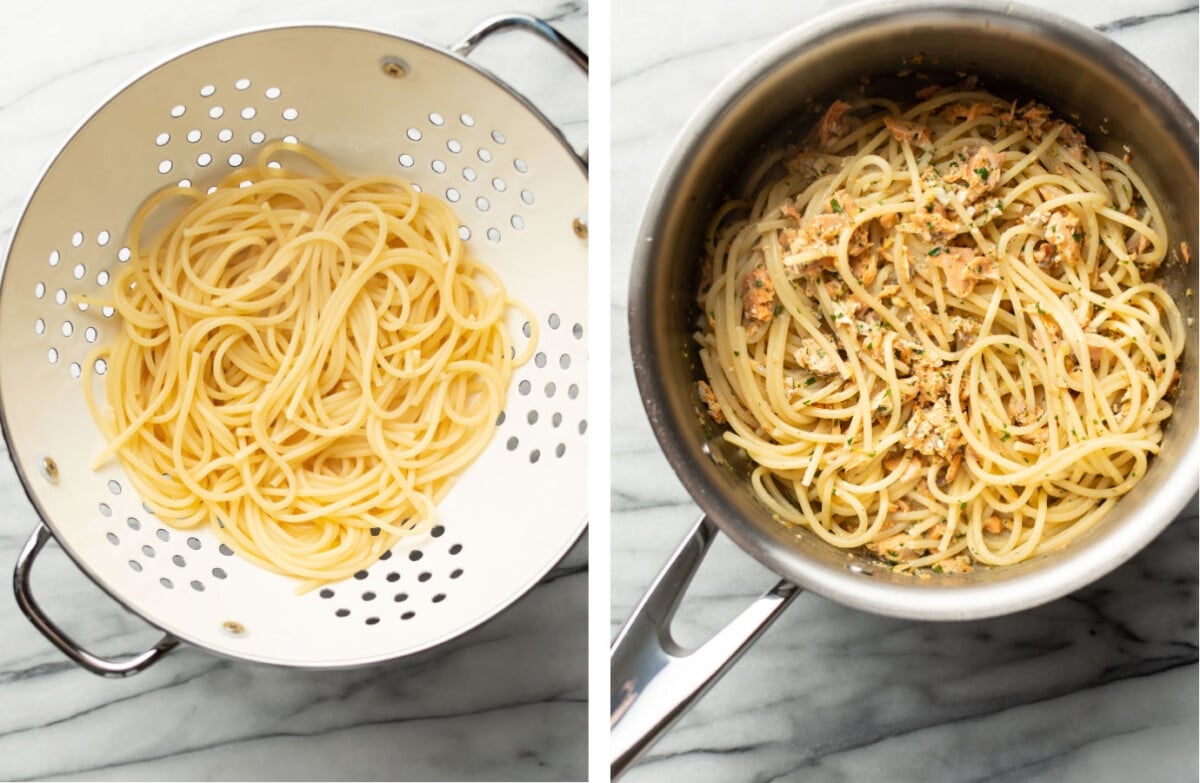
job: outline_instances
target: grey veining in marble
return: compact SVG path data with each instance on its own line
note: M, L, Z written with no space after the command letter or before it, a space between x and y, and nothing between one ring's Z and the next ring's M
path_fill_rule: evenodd
M873 616L803 594L733 669L624 779L636 783L666 780L713 781L1193 781L1197 780L1197 514L1196 504L1132 561L1086 589L1035 610L992 620L953 624L918 623ZM640 405L629 357L626 309L631 250L647 194L675 135L720 79L782 30L843 4L827 1L786 4L761 0L736 4L671 0L650 5L620 4L613 12L612 534L612 628L614 634L699 512L660 452ZM1197 3L1166 0L1137 3L1071 0L1054 4L1053 10L1100 30L1147 63L1197 111ZM683 645L701 643L776 581L776 576L721 537L694 581L674 627Z
M441 648L401 661L357 670L306 672L243 664L182 647L146 672L123 681L104 680L75 667L38 634L20 613L7 589L0 597L0 779L187 779L578 780L587 777L587 542L586 535L537 588L494 620ZM241 29L273 23L322 21L370 26L448 47L484 18L515 8L495 0L424 3L337 2L264 0L251 3L158 3L140 0L98 3L60 0L5 6L0 35L0 242L6 245L21 206L50 157L75 126L126 80L192 44ZM119 655L143 649L160 635L119 608L84 577L55 546L38 560L33 587L48 613L100 654ZM487 41L471 58L524 92L582 149L587 134L585 81L566 61L534 39L516 34ZM36 519L6 456L0 457L0 564L9 569ZM529 0L519 8L547 19L587 50L587 3Z

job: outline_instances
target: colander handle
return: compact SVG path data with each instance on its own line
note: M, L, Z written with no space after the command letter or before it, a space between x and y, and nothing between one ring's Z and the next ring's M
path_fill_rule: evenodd
M512 13L494 17L483 22L457 43L450 48L452 52L465 58L482 42L494 33L510 30L521 30L537 35L549 43L570 60L587 76L589 66L588 55L551 25L543 20L526 14ZM588 153L586 150L581 154L575 151L576 156L586 166L588 162ZM562 136L561 130L557 130L558 134Z
M670 631L671 620L719 529L703 515L667 562L618 635L611 649L611 689L610 722L613 780L623 773L733 665L801 591L799 587L782 579L698 649L686 650L677 645Z
M19 554L14 573L14 592L19 607L38 630L51 642L71 659L90 672L109 677L125 677L144 670L178 645L178 640L167 633L152 649L123 659L113 659L97 656L83 649L66 635L59 627L44 614L34 599L30 587L30 576L33 562L52 534L44 522L40 521Z
M588 56L571 41L558 32L553 26L539 18L524 14L513 13L494 17L483 22L460 41L451 47L451 51L465 58L485 39L495 33L513 29L523 30L538 35L555 47L580 68L586 76L588 72Z

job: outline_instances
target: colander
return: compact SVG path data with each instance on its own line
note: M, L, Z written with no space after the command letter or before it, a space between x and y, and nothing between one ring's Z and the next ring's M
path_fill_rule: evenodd
M504 83L466 59L475 46L498 30L535 32L587 71L586 55L541 20L515 14L486 21L449 50L369 29L321 25L257 29L198 46L153 69L120 90L82 125L44 172L14 232L0 282L0 416L12 463L41 519L19 556L13 579L18 604L37 628L70 658L99 675L124 676L144 669L183 641L224 656L286 666L328 668L370 664L426 650L485 622L526 592L567 552L586 526L587 332L586 164L537 110ZM535 358L515 373L494 440L440 504L436 523L424 536L402 541L373 566L342 582L297 596L293 580L264 571L237 557L206 530L175 530L148 511L115 459L94 471L90 463L105 444L85 405L82 386L106 367L83 365L92 347L112 341L120 326L111 309L74 304L73 295L102 292L131 254L123 244L129 219L151 192L182 180L209 187L271 139L292 137L321 151L349 171L397 174L454 204L470 251L498 271L510 292L533 308L540 332ZM96 585L165 634L152 649L117 660L94 655L66 636L38 606L30 589L30 570L40 550L52 536ZM523 318L513 315L510 329L531 333Z

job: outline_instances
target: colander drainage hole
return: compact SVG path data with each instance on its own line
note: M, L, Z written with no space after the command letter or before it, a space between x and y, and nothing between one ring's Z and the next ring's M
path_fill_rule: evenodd
M546 366L547 358L545 352L539 352L535 354L534 360L535 366L539 368L543 368Z
M156 529L156 537L160 540L164 542L169 542L170 534L167 530L163 528Z
M395 582L399 580L400 574L396 572L389 572L386 577L387 582Z
M373 601L376 597L376 593L371 591L367 591L362 594L361 598L365 602Z
M135 560L129 560L128 563L129 567L135 572L140 572L143 570L141 564Z
M116 495L120 495L122 491L121 485L118 481L114 480L110 480L107 485L109 490L111 494Z
M212 569L211 574L216 578L222 580L226 579L227 575L224 569L218 567Z
M380 561L384 561L389 560L392 556L392 552L389 550L381 554L379 558Z
M101 515L105 517L111 517L112 513L112 509L107 503L101 503L98 505L98 509Z
M129 517L126 521L127 525L130 529L135 531L140 530L141 526L140 521L133 517Z
M368 571L364 570L360 570L353 575L356 580L362 580L366 579L368 575Z
M430 534L433 538L437 538L442 536L445 532L444 526L438 525L431 528Z
M346 617L350 615L350 610L345 608L341 608L335 611L335 615L338 617Z
M540 451L536 449L531 451L529 457L530 463L537 463L540 458Z
M461 143L454 139L450 139L447 143L447 149L451 152L457 154L462 151L462 147Z
M429 572L423 572L419 574L418 579L419 582L425 582L432 578L432 574Z
M555 383L549 382L545 385L544 390L545 396L548 398L552 398L556 392L557 388Z
M367 625L374 625L379 622L379 618L374 616L366 618L365 623Z
M334 597L335 594L333 590L328 588L324 588L319 592L319 596L323 599L328 599Z
M575 384L571 384L568 388L568 397L573 400L577 398L579 394L579 387Z
M552 426L556 428L561 425L562 419L562 414L557 412L552 415L551 421Z
M522 380L518 386L518 390L521 395L528 395L532 389L530 381L526 380Z
M419 550L414 550L409 553L409 559L414 562L418 561L423 558L423 553Z
M409 620L415 617L416 612L410 611L406 611L401 616L401 620Z
M144 545L140 548L142 552L146 557L151 558L155 557L156 553L153 547L149 545Z
M159 581L161 585L165 588L169 589L173 589L174 585L172 580L166 577L162 577Z
M432 603L439 603L446 599L446 594L442 593L438 593L432 597Z
M449 576L450 579L458 579L464 573L462 569L454 569Z
M506 446L507 450L511 451L515 451L519 444L518 438L514 436L507 439Z
M189 583L192 589L198 592L204 592L205 588L204 584L198 580L193 580Z
M405 593L401 592L402 593L397 593L394 597L394 602L401 603L407 600L409 596Z
M195 537L189 537L186 542L186 544L191 550L198 551L201 547L201 543L199 539Z
M119 537L114 533L110 532L106 534L106 538L110 544L114 545L114 546L119 544Z
M505 411L501 411L498 416L496 422L496 426L500 426L503 425L506 419L506 415Z
M233 556L234 552L226 545L222 543L218 546L219 553L225 556Z
M461 544L453 544L449 549L449 554L453 555L457 555L462 551L463 547Z
M585 434L587 430L587 423L586 419L579 421L578 430L581 435Z
M186 566L186 561L181 555L175 555L171 558L174 565L181 568Z
M556 446L555 453L556 457L561 458L565 453L566 447L564 443L560 443Z

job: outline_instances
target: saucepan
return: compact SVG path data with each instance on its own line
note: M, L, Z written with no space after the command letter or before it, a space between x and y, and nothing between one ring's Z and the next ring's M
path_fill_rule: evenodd
M703 512L622 629L612 648L612 770L618 776L712 685L803 589L868 612L925 621L962 621L1017 612L1056 599L1103 576L1140 550L1166 527L1195 495L1200 461L1197 416L1196 256L1178 243L1197 247L1197 120L1180 99L1140 61L1096 32L1035 9L998 3L892 3L846 9L790 31L759 52L723 82L692 117L674 145L650 195L637 241L630 283L629 327L635 375L648 419L669 462ZM923 78L976 76L993 93L1038 99L1079 124L1093 146L1119 153L1122 143L1134 147L1140 171L1162 204L1174 252L1158 278L1182 309L1187 329L1180 387L1162 445L1143 480L1117 504L1105 521L1066 547L1013 566L915 579L781 525L753 496L740 458L703 417L696 391L701 371L693 340L702 243L713 209L736 191L757 160L781 142L780 130L812 121L811 104L867 79L881 88ZM710 542L721 533L783 578L698 650L684 650L671 638L670 621Z

